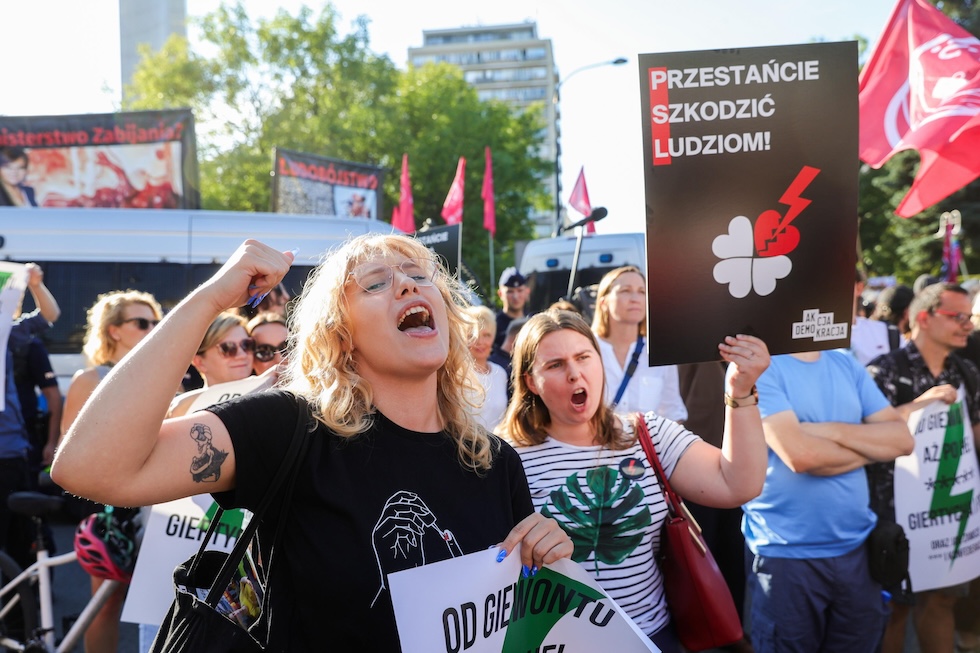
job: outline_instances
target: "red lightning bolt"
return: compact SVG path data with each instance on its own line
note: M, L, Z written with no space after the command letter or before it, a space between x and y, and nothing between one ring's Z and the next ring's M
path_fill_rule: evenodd
M779 234L783 233L788 225L813 201L800 196L803 192L815 178L821 170L808 166L804 166L780 198L779 203L788 205L789 209L773 230L771 237L766 239L768 244L774 242Z

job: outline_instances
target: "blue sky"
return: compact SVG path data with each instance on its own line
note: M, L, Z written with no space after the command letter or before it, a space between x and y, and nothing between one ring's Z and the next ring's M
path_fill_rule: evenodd
M562 87L563 200L567 200L582 165L593 206L607 206L610 216L596 227L600 233L643 231L644 207L637 54L642 53L805 43L815 40L840 41L860 35L876 43L896 0L588 0L493 0L481 3L441 0L425 0L407 5L401 0L335 1L345 26L360 13L370 16L371 47L404 68L408 47L422 45L422 30L474 25L537 21L539 37L552 39L558 72L564 77L582 66L621 57L630 59L627 65L601 67L581 72ZM33 0L4 3L0 58L4 63L4 91L0 96L0 115L39 115L112 112L119 100L118 0ZM251 16L269 15L280 7L292 13L303 3L293 0L242 0ZM188 0L188 14L196 17L217 7L218 0ZM307 1L314 10L322 5Z

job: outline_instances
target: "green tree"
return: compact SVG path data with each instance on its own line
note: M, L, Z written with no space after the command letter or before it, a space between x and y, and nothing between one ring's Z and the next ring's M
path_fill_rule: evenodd
M304 5L295 16L281 9L273 18L252 21L241 4L223 5L200 20L201 52L192 51L186 39L174 35L158 53L144 52L140 66L125 89L123 108L132 110L190 107L196 118L203 208L266 212L270 206L272 154L276 146L385 168L384 207L398 202L401 156L409 154L417 223L429 218L441 225L440 208L451 183L459 155L467 157L463 258L492 296L494 284L489 278L489 258L480 191L482 186L484 146L493 148L497 216L496 261L499 268L513 263L512 241L532 236L529 208L548 202L541 180L549 172L549 164L536 154L542 143L543 125L540 108L517 114L501 103L480 101L474 89L464 82L460 70L443 64L400 72L388 57L375 54L369 47L368 18L356 18L349 33L341 33L335 8L328 3L317 13Z
M494 243L497 270L513 263L513 241L533 237L533 229L527 217L531 208L549 202L541 180L550 170L550 164L535 155L543 128L541 107L516 114L504 103L480 101L474 88L465 82L459 69L447 64L427 64L420 68L411 68L401 76L396 104L397 110L383 128L391 159L382 159L382 164L396 171L400 170L401 153L409 154L416 222L419 227L428 219L435 226L445 224L440 213L461 156L467 159L463 219L463 261L475 272L485 298L493 297L497 281L489 278L488 234L483 227L484 210L481 194L485 170L484 147L491 147L495 190L496 232ZM391 173L385 185L392 202L397 202L399 194L399 175Z

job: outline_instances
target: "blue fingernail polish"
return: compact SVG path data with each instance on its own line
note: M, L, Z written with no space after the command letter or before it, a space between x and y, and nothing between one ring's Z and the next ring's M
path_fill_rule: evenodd
M290 250L286 253L290 253L293 255L294 259L298 254L300 250L301 249L297 247Z
M258 296L255 302L255 306L257 306L267 297L270 292L271 291L268 291Z
M530 571L529 569L526 565L522 565L522 577L526 579L527 577L528 579Z
M530 574L532 577L535 576L539 569L537 569L539 568L535 565L531 567Z
M506 557L508 553L506 550L502 549L498 554L496 558L496 562L499 563L503 561Z
M248 287L248 290L253 290L258 288L258 285L252 284L251 283Z

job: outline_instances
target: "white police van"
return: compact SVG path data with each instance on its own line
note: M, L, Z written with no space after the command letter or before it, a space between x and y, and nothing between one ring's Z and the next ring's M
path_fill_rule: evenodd
M577 240L576 236L563 236L528 241L519 258L518 270L527 278L530 291L528 310L535 312L545 309L552 303L568 295L568 288ZM573 288L573 296L579 301L588 294L588 290L581 291L597 284L608 271L626 265L635 265L642 270L646 269L645 235L641 233L622 233L618 234L593 234L583 236ZM591 306L583 306L583 313L591 316Z
M107 291L133 289L152 293L166 310L174 306L195 287L210 277L245 239L252 238L284 251L299 247L300 253L284 282L292 294L298 293L312 266L316 265L324 252L354 235L395 232L390 224L376 220L286 214L188 210L14 208L0 206L0 259L22 263L35 262L43 267L44 280L61 307L62 316L44 338L63 392L74 371L85 366L81 351L87 311L98 295ZM25 311L34 308L29 293L24 304Z

